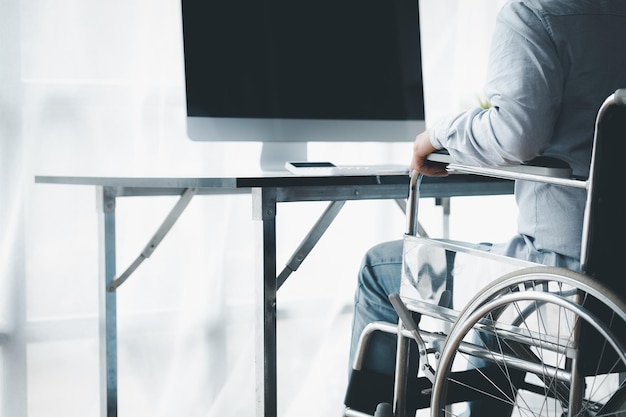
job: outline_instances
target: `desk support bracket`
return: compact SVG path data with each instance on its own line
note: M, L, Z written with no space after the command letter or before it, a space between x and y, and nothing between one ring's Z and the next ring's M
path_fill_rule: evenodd
M156 248L167 234L186 208L196 192L196 188L187 188L182 194L178 201L148 243L144 249L128 268L117 278L112 281L108 288L108 291L115 291L120 285L124 283L145 259L149 258Z
M331 202L293 254L282 271L277 278L277 289L280 288L290 275L297 270L300 265L318 242L345 204L345 200Z

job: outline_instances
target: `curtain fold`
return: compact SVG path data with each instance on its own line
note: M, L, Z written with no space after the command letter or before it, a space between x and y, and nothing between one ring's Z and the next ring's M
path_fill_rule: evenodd
M25 154L26 150L22 137L20 66L20 11L18 2L2 1L0 5L0 210L0 415L15 416L26 415L27 406L26 401L26 347L24 331L25 325L25 224L24 207L26 184Z

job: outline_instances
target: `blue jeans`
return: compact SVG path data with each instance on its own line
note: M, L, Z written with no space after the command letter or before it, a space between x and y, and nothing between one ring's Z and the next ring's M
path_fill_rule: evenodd
M377 321L397 323L398 317L388 298L389 294L399 293L400 288L403 254L403 240L397 240L376 245L367 252L363 260L358 276L358 283L356 288L350 352L350 367L353 364L360 336L367 324ZM535 250L524 236L518 235L509 242L501 245L456 243L475 248L520 258L531 257L533 261L550 265L561 266L576 270L579 266L577 260L550 252L542 252ZM396 335L377 332L371 339L363 363L365 369L387 375L393 375L395 370ZM470 404L470 412L475 415L506 415L511 411L508 405L492 401L475 401Z
M350 366L352 366L356 352L359 338L366 325L375 321L383 321L391 323L398 323L398 316L389 301L388 294L399 293L402 267L402 240L380 243L370 249L364 257L358 276L358 281L355 294L354 315L352 326L352 335L350 351ZM393 375L395 368L396 342L396 335L379 333L374 335L368 349L364 363L367 369L388 375Z
M398 317L388 298L390 294L400 292L401 275L403 256L403 240L396 240L379 244L370 249L365 256L358 275L358 283L355 295L355 301L350 354L350 365L352 365L355 356L359 338L366 325L375 321L383 321L391 323L398 323ZM396 336L389 334L376 334L370 343L364 362L366 369L389 375L395 372ZM471 244L463 242L454 242L461 245L477 249L490 250L491 244Z
M399 293L401 277L403 250L403 240L396 240L379 244L371 248L364 257L358 276L358 281L355 296L354 316L352 327L352 338L350 352L350 367L353 363L359 338L363 330L367 324L376 321L384 321L397 324L398 316L388 300L389 293ZM508 242L501 244L493 245L486 243L475 244L463 242L453 242L460 245L501 254L507 256L528 260L546 265L560 266L577 271L580 267L578 260L548 251L535 249L531 239L522 235L516 235ZM377 335L371 343L368 355L365 362L368 369L386 374L393 374L395 365L395 346L396 337L392 335Z
M398 317L388 298L390 293L399 293L400 288L403 252L403 240L398 240L379 244L370 249L365 256L358 275L358 284L356 289L350 353L350 366L353 364L360 336L367 324L376 321L383 321L391 323L398 323ZM378 332L373 335L366 351L363 365L364 369L387 375L393 375L395 371L396 344L397 340L396 335ZM495 410L498 415L510 415L512 407L499 403L493 404L493 401L472 401L469 406L468 413L475 415L486 415ZM486 244L470 245L471 247L489 250L490 245ZM410 365L410 369L415 370L416 360Z

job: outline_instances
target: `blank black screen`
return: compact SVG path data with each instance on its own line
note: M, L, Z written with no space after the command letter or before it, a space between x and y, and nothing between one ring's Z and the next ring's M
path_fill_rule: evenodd
M188 116L313 119L398 120L424 120L418 7L416 0L182 0L186 90Z

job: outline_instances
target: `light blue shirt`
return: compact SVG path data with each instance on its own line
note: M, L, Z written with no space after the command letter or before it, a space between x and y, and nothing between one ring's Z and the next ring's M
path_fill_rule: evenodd
M457 162L485 166L499 166L522 163L540 155L556 157L569 163L575 175L588 176L595 119L601 103L617 89L626 87L626 0L528 0L508 2L499 13L491 48L485 94L493 106L487 110L476 108L439 122L430 129L431 141L436 148L446 148ZM576 268L580 254L585 192L580 190L522 181L517 181L515 191L516 200L519 208L518 235L508 243L494 246L495 251L541 263Z

